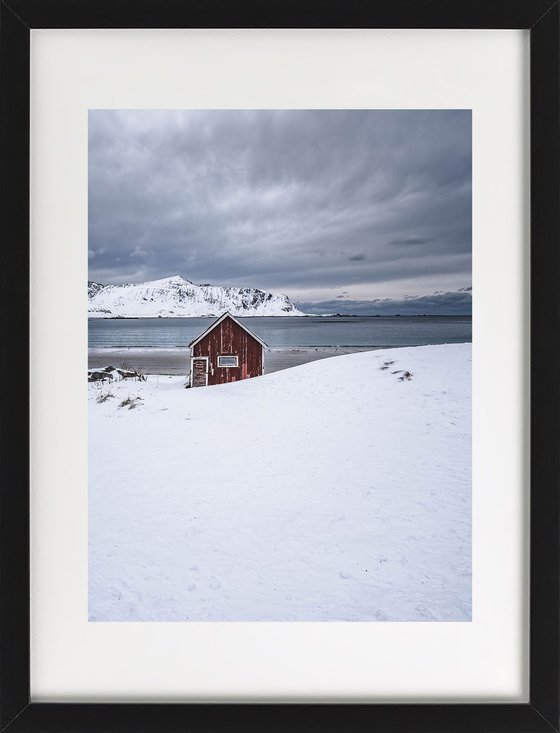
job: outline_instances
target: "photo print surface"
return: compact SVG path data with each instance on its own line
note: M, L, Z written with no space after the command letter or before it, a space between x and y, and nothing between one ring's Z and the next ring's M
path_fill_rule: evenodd
M88 352L89 462L89 621L471 621L472 122L470 110L89 110Z

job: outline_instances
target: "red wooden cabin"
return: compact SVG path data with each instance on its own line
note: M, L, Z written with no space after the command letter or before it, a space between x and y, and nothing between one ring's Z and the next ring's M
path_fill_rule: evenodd
M205 386L231 382L262 375L264 371L264 351L266 344L230 314L226 312L198 337L189 344L191 351L191 387Z

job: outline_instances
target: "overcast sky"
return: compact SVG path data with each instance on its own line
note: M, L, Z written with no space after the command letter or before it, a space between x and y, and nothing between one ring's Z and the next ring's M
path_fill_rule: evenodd
M296 304L308 311L358 313L396 312L471 313L471 112L466 110L158 111L99 111L89 112L89 279L106 284L144 281L179 274L194 282L253 287L287 293Z

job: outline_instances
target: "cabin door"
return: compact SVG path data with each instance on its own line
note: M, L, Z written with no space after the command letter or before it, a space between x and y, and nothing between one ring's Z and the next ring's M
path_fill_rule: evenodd
M193 357L191 360L191 386L194 387L207 386L208 382L208 357Z

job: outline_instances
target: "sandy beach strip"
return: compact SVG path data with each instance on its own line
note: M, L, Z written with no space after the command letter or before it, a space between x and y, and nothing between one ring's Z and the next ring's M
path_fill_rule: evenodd
M190 348L134 348L88 348L88 368L95 368L109 366L119 367L123 365L128 365L149 375L176 375L187 374L190 370ZM374 350L371 347L272 347L265 350L265 373L271 373L302 364L334 356Z

